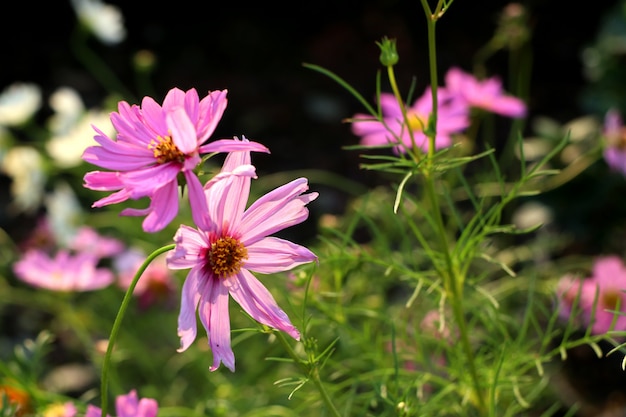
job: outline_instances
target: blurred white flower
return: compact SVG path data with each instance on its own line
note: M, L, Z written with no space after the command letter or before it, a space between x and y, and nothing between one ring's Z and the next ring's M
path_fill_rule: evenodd
M24 123L28 120L40 109L42 100L42 93L40 87L32 83L26 83L16 82L5 88L0 95L0 125L7 126L18 126Z
M72 4L79 20L91 30L95 36L99 38L104 43L110 45L117 44L124 40L126 36L126 31L123 22L123 16L117 6L103 3L99 0L72 0Z
M48 223L56 242L64 247L68 247L73 238L75 237L80 227L83 223L83 211L73 189L66 183L60 182L55 185L54 190L45 197L45 201Z
M1 166L2 171L12 179L11 192L13 196L13 200L11 204L11 209L20 212L32 212L36 210L41 202L46 179L46 175L43 168L43 159L41 155L35 148L28 146L17 146L8 150L2 160Z
M547 206L542 203L535 201L529 201L517 208L513 215L512 221L518 229L526 229L548 224L553 221L553 213L550 207Z
M114 134L114 129L109 118L109 114L99 110L93 109L86 111L81 98L75 90L63 86L50 96L50 106L56 113L49 119L49 126L52 136L46 144L46 149L55 164L61 168L71 168L82 163L82 155L85 149L95 143L93 139L94 133L92 125L97 126L107 134Z

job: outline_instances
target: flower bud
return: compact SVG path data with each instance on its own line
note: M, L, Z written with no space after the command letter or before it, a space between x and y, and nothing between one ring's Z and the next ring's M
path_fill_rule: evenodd
M377 44L381 50L380 59L381 63L385 66L393 66L398 62L399 58L396 47L396 40L384 37L381 42L377 42Z

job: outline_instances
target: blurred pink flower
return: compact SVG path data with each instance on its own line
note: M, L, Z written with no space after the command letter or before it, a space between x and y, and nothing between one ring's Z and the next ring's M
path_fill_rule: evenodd
M136 390L132 390L126 395L119 395L116 399L116 411L117 417L157 417L158 405L156 399L146 398L138 399ZM102 411L100 408L89 404L86 411L85 417L101 417Z
M37 249L29 249L12 267L18 279L33 286L56 291L87 291L99 289L107 286L112 283L114 276L110 270L103 268L97 268L98 259L89 253L79 253L74 255L65 250L61 250L52 258L44 251Z
M154 259L145 270L136 285L133 293L138 299L138 304L141 309L145 309L156 303L161 301L168 305L173 305L176 292L176 288L171 270L167 267L164 254ZM113 259L113 265L118 275L118 283L123 289L128 289L136 273L147 257L143 251L132 248L120 254Z
M611 330L617 330L622 331L626 330L626 272L626 268L622 260L617 256L606 256L595 259L591 276L584 279L577 279L569 275L564 276L557 285L557 294L559 298L559 316L566 321L574 311L580 311L580 317L576 317L576 322L586 327L591 325L592 334L603 334ZM597 294L597 299L594 312L594 302ZM577 299L577 310L573 309ZM621 311L620 315L612 311ZM611 328L614 319L616 325Z
M113 256L125 250L123 242L117 239L100 235L96 230L88 226L81 226L68 244L69 249L77 251L90 253L97 258L105 258Z
M172 221L178 212L178 178L181 173L186 182L194 222L200 225L206 222L205 214L207 210L201 183L194 171L201 161L201 154L243 150L269 152L265 146L255 142L234 141L230 139L223 139L204 144L214 131L227 105L226 90L210 92L202 101L194 88L184 92L176 87L167 92L162 107L149 97L144 98L140 107L123 101L118 104L118 112L111 113L111 121L117 132L116 140L111 138L94 126L97 133L94 138L99 145L87 148L82 156L85 161L110 171L105 172L97 171L87 173L84 178L84 187L94 190L116 192L95 202L92 207L100 207L129 200L150 197L150 206L145 209L126 208L120 215L137 216L146 216L143 222L143 229L148 232L155 232L163 229Z
M611 169L620 173L626 176L626 127L624 126L622 118L619 112L615 109L611 109L605 114L604 133L606 140L606 145L603 154L605 160L607 164Z
M235 368L235 360L230 341L229 294L253 318L261 323L285 332L297 340L301 337L284 311L280 309L272 295L250 271L265 274L289 270L296 266L316 260L316 255L303 246L269 235L290 226L298 224L307 219L309 212L305 206L318 197L317 193L302 194L309 188L306 178L299 178L268 193L255 202L246 210L251 178L256 177L254 167L250 165L250 152L234 152L228 154L221 171L206 187L206 198L212 223L208 229L195 229L182 225L175 235L176 248L167 256L168 266L173 269L191 269L183 285L181 308L178 321L178 334L181 339L180 351L186 350L195 339L197 331L196 309L209 337L209 343L213 353L213 363L209 370L214 371L222 363L233 372Z
M375 120L371 115L357 114L353 116L352 132L356 135L361 137L360 144L367 146L377 146L389 144L393 144L395 153L403 153L412 148L413 144L410 132L412 132L415 146L426 152L428 148L428 139L424 132L428 125L430 116L432 112L432 92L429 86L422 96L415 101L413 105L407 108L408 127L404 120L400 106L394 95L387 93L381 93L380 102L384 123ZM468 106L445 89L440 87L438 91L437 130L435 145L438 150L452 145L451 135L462 131L470 125Z
M451 93L456 94L466 100L469 106L482 109L505 116L516 118L520 118L526 116L527 110L526 104L520 99L504 92L501 81L497 76L482 80L478 80L473 75L453 66L446 74L445 79L445 85Z

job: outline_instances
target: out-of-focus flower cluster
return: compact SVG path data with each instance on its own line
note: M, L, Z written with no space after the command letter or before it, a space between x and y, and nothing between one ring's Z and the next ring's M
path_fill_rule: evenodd
M437 116L435 149L447 148L453 144L453 136L463 132L472 124L471 111L486 111L510 117L519 118L524 117L527 111L525 103L520 99L504 92L501 80L497 77L480 80L457 67L452 67L445 76L445 86L437 87ZM413 104L406 107L406 116L396 97L389 93L380 93L380 105L382 113L382 120L374 119L372 115L358 113L352 117L352 130L354 134L361 137L360 144L367 146L382 146L392 144L396 153L403 153L410 149L417 148L425 152L428 150L428 131L433 111L433 101L432 90L430 85Z
M593 334L602 335L612 330L621 331L626 331L626 267L620 257L613 255L595 258L590 276L582 278L571 274L565 275L559 282L557 288L559 315L564 321L573 320L580 328L585 329L590 326Z

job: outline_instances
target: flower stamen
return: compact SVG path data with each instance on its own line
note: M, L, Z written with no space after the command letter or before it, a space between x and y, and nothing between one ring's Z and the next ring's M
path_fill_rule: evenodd
M241 241L229 236L223 236L212 243L210 249L206 255L207 265L215 275L221 278L227 278L238 273L241 270L244 260L248 258L247 250Z
M157 136L156 140L152 140L147 148L152 150L158 164L161 164L169 162L184 162L185 158L184 153L179 150L172 140L171 136L164 136L166 137Z

